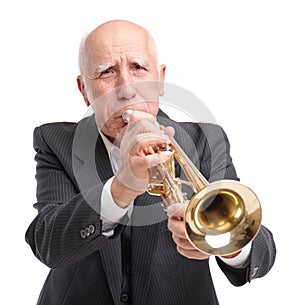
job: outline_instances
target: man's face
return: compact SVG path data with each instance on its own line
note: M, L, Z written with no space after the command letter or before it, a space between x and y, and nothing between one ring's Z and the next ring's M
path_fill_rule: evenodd
M125 109L130 109L137 110L149 113L156 117L159 105L158 102L164 77L165 66L158 67L154 51L146 32L139 28L124 24L115 24L93 32L87 39L85 51L85 69L83 78L85 97L92 106L94 110L98 129L112 140L116 138L120 131L125 125L121 116Z

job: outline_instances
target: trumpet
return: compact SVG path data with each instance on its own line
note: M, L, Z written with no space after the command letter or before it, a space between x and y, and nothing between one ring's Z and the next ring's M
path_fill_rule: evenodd
M194 247L198 250L209 255L222 256L230 255L238 252L256 237L261 225L262 211L260 202L257 196L250 188L235 180L221 180L210 183L204 177L175 140L171 138L170 143L156 149L156 153L165 150L169 150L173 152L171 158L165 162L157 165L152 171L148 186L148 193L152 195L161 196L165 206L175 203L187 203L187 198L186 194L182 189L182 184L188 185L194 193L188 202L184 217L185 233L187 238ZM185 181L175 176L175 158L189 181ZM129 122L132 110L125 110L122 116L125 122Z

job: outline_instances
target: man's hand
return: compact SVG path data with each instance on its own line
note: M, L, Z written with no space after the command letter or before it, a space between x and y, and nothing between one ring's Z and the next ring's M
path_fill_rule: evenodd
M190 243L186 236L185 231L184 221L183 221L186 208L187 204L176 203L169 206L167 210L168 216L169 216L168 225L169 230L173 233L172 236L174 241L177 245L177 249L180 254L190 259L204 260L209 258L209 255L199 251Z
M121 163L118 171L112 184L111 191L113 197L116 203L121 207L125 207L139 195L145 192L148 188L149 176L149 169L169 159L172 154L170 151L156 152L154 148L165 145L169 141L169 137L165 131L160 128L156 121L156 118L149 114L135 110L131 115L129 124L124 128L122 133L118 139L116 139L120 147Z

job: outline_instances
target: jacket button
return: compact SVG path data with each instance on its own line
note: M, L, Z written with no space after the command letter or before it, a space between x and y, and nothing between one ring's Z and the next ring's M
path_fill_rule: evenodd
M129 298L129 294L127 293L123 293L121 296L121 301L124 302L128 302Z
M87 238L90 234L90 231L89 227L87 227L86 226L85 231Z
M81 230L80 233L81 238L85 239L87 236L85 230Z
M94 225L91 225L89 226L90 234L93 234L95 232L95 228Z

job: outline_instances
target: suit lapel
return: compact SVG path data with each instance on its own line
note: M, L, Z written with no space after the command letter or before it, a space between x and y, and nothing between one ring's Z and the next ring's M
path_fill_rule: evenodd
M107 152L96 126L94 115L79 122L74 136L72 150L72 165L76 181L80 191L81 192L87 191L92 189L96 186L99 186L100 190L107 179L113 175Z

